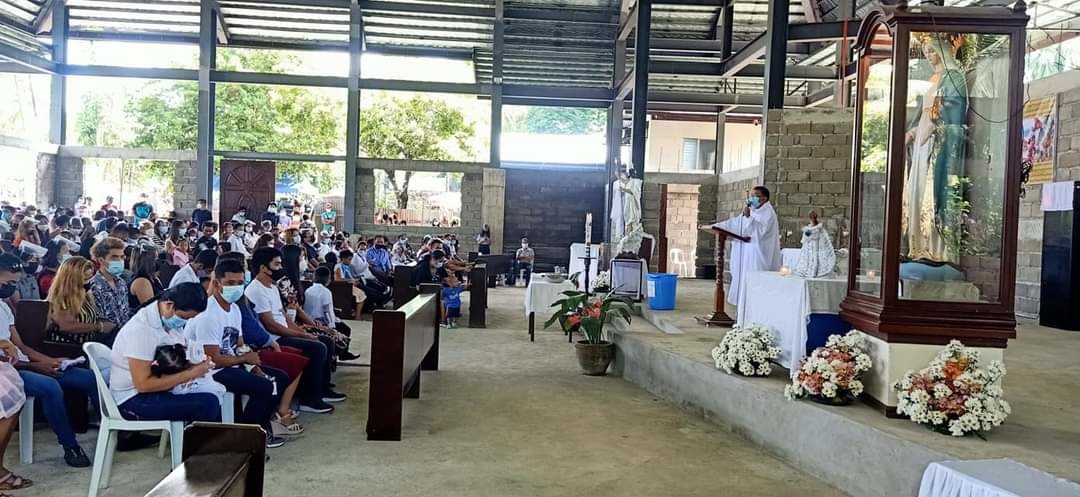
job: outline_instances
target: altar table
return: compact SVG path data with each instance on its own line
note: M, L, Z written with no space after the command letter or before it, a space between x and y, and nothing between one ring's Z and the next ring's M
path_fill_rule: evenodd
M573 283L567 280L557 283L553 283L544 279L537 274L533 273L525 294L524 302L525 312L528 318L528 330L531 342L535 339L535 320L536 314L540 314L543 318L549 317L555 312L551 305L562 297L562 293L566 291L572 291L577 289Z
M1075 497L1080 495L1080 485L1051 475L1009 459L948 461L930 463L923 474L918 497Z
M778 272L754 272L747 275L746 286L738 304L736 322L741 326L758 324L770 327L776 336L781 353L776 362L790 370L797 368L802 358L813 348L823 345L828 335L847 333L848 326L834 316L838 314L840 304L846 295L847 280L837 278L802 278L792 275L782 275ZM812 316L821 315L822 326L812 326Z

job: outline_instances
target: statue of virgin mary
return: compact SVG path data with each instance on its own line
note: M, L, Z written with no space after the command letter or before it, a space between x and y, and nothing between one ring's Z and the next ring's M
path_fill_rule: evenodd
M966 76L955 56L955 48L944 35L935 34L921 37L921 49L932 70L927 82L928 86L916 108L913 128L909 130L905 137L909 145L908 164L904 186L902 213L902 233L908 249L907 256L913 260L922 259L937 262L957 262L959 257L948 248L943 231L944 219L947 209L949 175L961 174L965 152L966 121L968 106L968 92Z

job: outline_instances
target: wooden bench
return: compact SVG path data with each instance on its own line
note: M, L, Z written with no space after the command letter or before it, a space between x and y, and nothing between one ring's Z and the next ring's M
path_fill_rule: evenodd
M74 358L83 355L82 350L78 345L48 341L46 331L48 323L49 303L44 300L33 300L25 299L18 302L15 312L15 326L24 344L40 352L53 357L67 357ZM75 433L85 433L88 429L90 417L88 398L85 394L72 389L64 389L65 406L69 416L69 421Z
M512 265L512 261L509 255L494 254L486 255L481 255L475 252L469 252L469 262L486 264L487 269L488 288L494 288L496 284L498 274L507 274L511 271Z
M418 295L418 291L412 284L413 274L415 269L415 265L396 265L393 270L392 303L394 309L398 309L410 301Z
M486 328L486 312L488 299L487 270L486 264L479 263L474 265L469 275L470 288L469 316L469 327L474 328Z
M439 352L441 293L439 285L421 285L420 294L396 310L376 310L373 315L371 342L367 431L368 440L400 441L403 418L403 398L420 398L421 370L433 371L438 370Z
M263 496L265 456L265 433L259 426L215 423L194 423L185 429L183 447L183 462L152 489L144 497L259 497Z
M332 304L338 318L351 320L357 319L359 315L356 301L356 297L353 293L353 284L345 281L331 281L327 288L331 291L332 299ZM300 292L306 292L313 284L313 280L301 278L300 283L301 287Z

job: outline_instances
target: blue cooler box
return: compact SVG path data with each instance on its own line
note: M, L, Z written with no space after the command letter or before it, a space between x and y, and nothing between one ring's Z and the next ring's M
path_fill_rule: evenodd
M671 273L649 273L647 294L650 309L657 310L672 310L675 308L678 275Z

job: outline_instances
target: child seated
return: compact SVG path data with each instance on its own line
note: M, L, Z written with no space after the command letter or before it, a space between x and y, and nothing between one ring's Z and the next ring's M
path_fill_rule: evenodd
M446 310L446 319L448 328L456 328L458 319L461 315L461 294L465 288L452 271L447 271L443 279L443 299Z
M192 363L188 357L187 349L183 344L159 345L155 350L154 360L151 364L151 374L156 377L179 373L192 367ZM217 396L220 402L223 398L226 391L225 387L214 380L208 373L207 375L173 387L171 393L179 395L195 393L211 393Z

